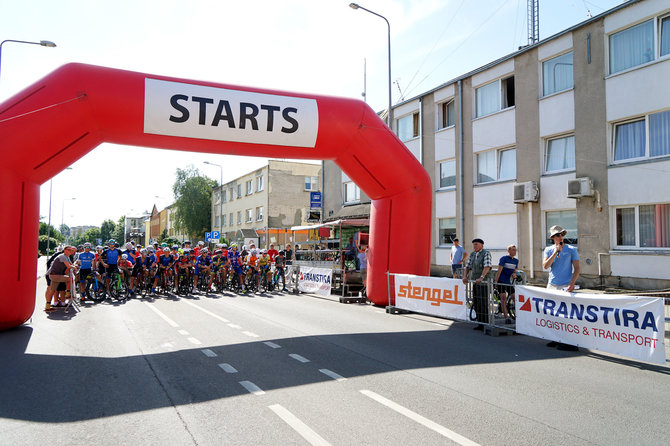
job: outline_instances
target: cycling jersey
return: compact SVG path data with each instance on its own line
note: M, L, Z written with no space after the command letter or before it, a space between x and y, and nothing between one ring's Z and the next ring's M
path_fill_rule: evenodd
M150 267L154 266L157 262L157 259L155 255L151 254L152 255L147 256L144 262L145 266L150 268Z
M161 266L166 267L170 266L173 263L174 259L169 253L160 256L159 261Z
M283 256L279 256L275 257L275 266L278 268L283 268L285 265L285 257Z
M196 258L196 266L205 266L205 267L210 265L212 260L210 256L208 256L201 255Z
M81 269L86 269L90 270L92 268L93 262L95 258L95 254L93 252L89 251L87 252L83 252L79 254L78 260L79 260L81 265Z
M258 265L262 268L266 268L270 266L270 258L267 256L263 256L259 259L258 260Z
M136 260L136 255L134 250L126 250L122 253L127 255L127 259L130 263L134 265Z
M121 259L121 255L122 255L121 251L117 248L113 248L115 249L108 249L107 251L103 252L102 257L103 261L109 265L117 265Z

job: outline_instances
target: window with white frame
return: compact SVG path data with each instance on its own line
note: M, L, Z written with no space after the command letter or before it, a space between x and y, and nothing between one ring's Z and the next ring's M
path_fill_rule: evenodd
M221 223L221 227L225 227L226 225L226 216L224 213L221 217L222 221Z
M545 216L546 232L547 230L546 241L547 246L554 244L550 237L549 230L552 226L558 225L564 228L567 232L564 238L565 244L578 245L577 219L577 210L565 210L561 211L548 211Z
M497 181L511 180L516 178L516 149L501 149L478 153L477 156L477 184L487 183Z
M613 146L614 150L613 159L615 162L659 157L670 155L670 110L650 114L643 117L614 125L613 132Z
M219 226L219 217L218 215L216 216L215 217L214 227L218 228Z
M237 223L239 226L242 222L242 215L241 211L237 211Z
M256 177L256 192L260 192L263 191L264 187L264 180L262 175Z
M227 202L227 197L226 190L222 190L221 194L222 198L222 202Z
M609 66L611 74L652 61L654 58L655 49L654 44L654 20L649 20L613 34L609 36Z
M251 195L253 192L253 180L248 180L246 183L246 195Z
M238 199L242 197L242 186L243 185L239 184L237 186L237 197Z
M246 209L246 220L244 220L248 223L253 221L253 210L251 209Z
M232 213L230 213L229 216L228 220L229 222L229 226L233 226L234 222L233 216L235 215Z
M546 142L545 159L545 173L555 172L566 171L575 169L575 142L574 135L571 135L550 139Z
M456 164L455 160L444 161L439 163L440 175L440 179L439 188L445 188L452 187L456 185Z
M438 222L439 233L438 236L438 242L440 246L444 246L453 244L453 241L456 237L456 218L440 218Z
M350 203L360 201L360 189L355 183L351 182L352 181L343 183L344 203Z
M256 207L256 220L258 221L262 221L263 219L263 208L261 205L260 207Z
M543 81L543 97L551 94L573 88L574 84L573 73L573 52L569 52L548 60L542 63Z
M455 125L455 100L449 100L449 101L438 104L438 129L441 129L453 126Z
M213 200L215 203L219 201L219 198L220 194L217 190L214 194Z
M616 208L615 213L616 237L616 244L618 247L641 248L670 248L670 203L658 204L642 205L627 207Z
M308 191L318 191L319 187L318 186L318 177L314 176L305 176L304 179L305 189L303 190Z
M669 16L663 17L659 19L660 47L660 56L662 57L670 54L670 14Z
M515 100L514 75L503 79L500 79L476 89L475 93L476 101L476 117L484 116L511 107L515 105Z
M419 113L417 112L397 119L397 134L400 140L404 142L419 136Z
M230 201L233 201L234 199L234 188L232 187L230 187L228 192L229 198L230 196Z

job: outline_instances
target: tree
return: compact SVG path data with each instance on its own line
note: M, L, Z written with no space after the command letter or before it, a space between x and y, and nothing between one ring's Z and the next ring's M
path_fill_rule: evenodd
M48 235L52 237L58 241L61 241L63 238L61 233L52 225L48 225L47 223L41 222L39 224L39 235Z
M125 236L125 216L121 216L118 221L115 225L114 230L112 234L112 238L113 238L120 244L124 242Z
M107 218L102 224L100 230L100 237L103 241L105 243L112 238L116 226L113 220Z
M64 224L60 225L60 232L64 237L68 237L72 234L71 233L69 226L68 226Z
M177 229L183 230L192 238L202 237L210 228L211 224L211 199L212 189L217 183L213 180L201 175L198 169L191 165L185 169L181 169L177 168L175 182L173 186L173 191L176 198L175 204L176 210L176 225Z
M97 239L101 237L100 229L96 228L91 228L82 234L78 235L70 244L77 246L83 244L87 242L91 243L94 247L97 243Z
M44 235L39 235L38 240L38 248L39 252L44 254L49 255L54 252L58 245L58 240L52 237L48 237L45 233ZM49 245L49 252L47 252L47 245Z
M159 237L159 242L162 243L164 239L166 239L168 238L168 234L167 229L164 229L160 236Z

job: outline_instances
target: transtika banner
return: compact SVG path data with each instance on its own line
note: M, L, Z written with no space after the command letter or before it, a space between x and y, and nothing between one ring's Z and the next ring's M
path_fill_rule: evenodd
M395 274L395 306L401 309L453 319L467 320L467 311L465 303L465 286L460 280L448 278L427 277L411 275Z
M638 296L572 293L550 290L543 288L516 285L516 329L518 333L616 354L634 359L665 365L664 328L664 314L663 299L651 297Z
M332 271L331 269L300 266L300 270L298 282L298 288L300 292L312 293L327 296L331 294Z

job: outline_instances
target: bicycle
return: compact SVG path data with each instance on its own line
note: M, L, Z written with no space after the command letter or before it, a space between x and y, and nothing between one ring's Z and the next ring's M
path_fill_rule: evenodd
M115 271L110 275L109 293L112 298L119 300L126 300L128 296L128 286L126 282L122 277L120 273Z
M97 280L100 275L98 272L92 272L87 275L84 293L86 299L91 299L93 302L98 303L104 301L107 293L104 281Z

